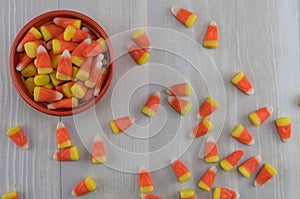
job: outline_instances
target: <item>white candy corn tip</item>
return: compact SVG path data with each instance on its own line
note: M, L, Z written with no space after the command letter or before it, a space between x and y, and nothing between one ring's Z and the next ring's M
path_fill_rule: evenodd
M149 170L142 166L141 168L140 166L139 173L145 172L149 172Z
M16 68L17 71L22 71L23 70L23 66L19 65L17 65Z
M20 43L17 47L17 52L21 52L25 49L24 48Z
M99 61L96 63L96 68L99 69L101 69L103 64L101 63L103 62Z
M206 140L206 142L211 142L215 143L215 140L213 136L208 136Z
M57 157L56 152L53 156L53 159L56 160L57 160Z
M271 106L267 107L267 109L271 115L272 111L273 113L273 107L269 107Z
M171 158L171 163L173 163L177 161L179 159L175 158Z
M217 172L217 167L214 165L210 167L209 170L215 173Z
M134 44L127 44L127 50L131 49L132 46L134 46Z
M250 90L245 93L248 95L253 95L254 93L254 89L252 87Z
M141 199L145 199L147 195L148 194L140 194Z
M203 118L200 113L197 113L197 119L199 120L203 119Z
M212 26L217 26L217 23L215 21L211 21L209 25Z
M50 41L46 43L46 48L49 50L53 49L52 48L52 41Z
M257 155L253 157L257 160L257 162L261 163L262 157L259 155Z
M37 53L46 52L47 52L47 51L43 45L39 45L37 49Z
M97 135L96 135L93 141L94 142L102 141L102 140L101 136Z
M91 40L92 39L88 38L84 40L84 43L91 44Z
M195 135L193 131L189 134L189 138L194 139L195 139Z
M133 123L135 123L136 119L135 117L130 117L130 121Z
M97 57L98 62L99 61L102 61L104 59L104 55L103 54L99 54Z
M161 97L161 96L160 92L154 92L153 95L160 97Z
M90 31L87 27L82 27L82 29L81 30L87 33L91 32Z
M57 129L62 128L66 127L65 126L64 123L60 122L57 122L57 128L56 126Z
M47 107L49 109L55 109L53 105L54 104L48 104Z
M291 139L289 138L285 138L281 139L281 140L286 143L287 142Z
M172 93L170 89L168 87L165 91L167 95L172 95Z
M176 6L172 6L171 8L171 12L175 17L181 8Z
M253 138L247 145L251 146L255 144L255 140Z
M26 150L29 149L29 144L28 143L23 146L19 148Z
M56 92L56 100L59 100L63 98L63 94L59 92Z
M95 97L99 95L100 91L100 89L96 88L94 92L94 95Z
M71 58L70 52L66 49L67 50L64 50L61 56L67 58Z
M77 195L74 190L71 192L72 196L77 196Z
M254 184L255 187L262 186L255 180L253 184Z
M172 96L168 96L170 97L167 97L167 100L170 104L172 101L172 100L176 97Z
M235 191L236 195L236 199L239 199L240 198L240 194L239 193Z
M57 26L59 23L60 17L57 17L53 19L53 24L54 22Z

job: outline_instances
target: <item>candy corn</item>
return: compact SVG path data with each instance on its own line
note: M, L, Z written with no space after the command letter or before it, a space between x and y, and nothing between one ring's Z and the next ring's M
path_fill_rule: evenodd
M166 93L169 95L176 96L190 96L192 92L191 84L189 82L186 82L178 84L171 86L171 87L166 89Z
M75 83L71 88L71 90L74 96L79 99L82 99L85 95L88 88L84 85L84 82L79 81Z
M212 130L214 129L213 125L209 119L208 118L204 118L192 131L190 134L190 138L192 139L197 138L206 134Z
M64 29L63 28L58 26L54 24L46 24L48 25L44 25L40 27L40 30L42 34L44 40L47 41L48 41L60 34L64 32Z
M37 102L51 102L61 100L63 98L63 94L54 90L46 89L48 88L39 87L35 87L34 90L34 101Z
M167 99L169 103L175 110L183 115L187 115L190 111L192 107L192 103L184 99L175 97L173 96L169 96Z
M192 176L192 175L188 168L184 165L182 161L178 160L174 160L173 162L172 160L172 167L175 174L179 182L184 182L191 178Z
M216 22L215 21L211 21L213 22L210 22L209 26L208 26L204 40L204 42L203 46L207 48L217 48L218 46L218 27Z
M180 193L180 199L194 199L195 194L194 190L181 190Z
M52 64L52 66L55 70L57 68L59 60L61 56L60 54L54 54L53 51L49 51L49 55L52 61L51 60Z
M213 195L213 199L238 199L240 196L236 191L227 189L228 188L222 188L216 187L215 189L214 187Z
M279 118L275 120L276 127L279 135L282 141L285 142L289 141L289 140L291 137L291 119L288 117L284 117L286 118Z
M80 159L80 155L77 147L75 146L71 146L73 147L66 148L59 151L55 153L56 154L52 157L56 160L61 161L75 161Z
M205 148L205 159L204 159L206 163L214 163L219 161L218 151L215 139L211 136L210 136L206 139Z
M38 70L38 74L48 74L53 72L52 62L48 53L44 46L40 45L39 47L38 45L37 51L36 66Z
M194 23L197 18L197 15L188 10L179 7L173 6L171 9L171 13L183 24L187 27L189 28L193 26Z
M263 166L257 175L254 182L254 186L260 186L264 184L268 181L274 176L277 174L277 170L272 166L269 164L264 164Z
M150 57L150 54L141 48L140 48L137 46L133 44L132 45L128 45L128 51L131 56L136 62L137 63L140 65L142 65L146 63Z
M25 51L28 57L33 58L35 58L37 54L37 50L38 46L42 45L45 46L45 42L41 40L37 40L29 42L28 42L24 44Z
M101 73L97 81L96 88L95 86L94 96L98 96L105 82L106 78L108 74L108 70L107 68L103 68L102 66L101 71Z
M141 194L141 199L161 199L163 198L150 194Z
M85 48L83 52L83 56L88 57L93 57L98 55L107 51L108 49L106 41L102 38L101 38L97 39L98 40L92 42L89 46Z
M2 194L2 199L18 199L18 196L16 191L11 191L13 192L9 192L3 195Z
M96 136L93 142L92 151L92 163L96 164L99 163L105 163L106 161L106 154L104 146L104 142L102 140L100 136Z
M140 191L142 194L147 193L154 191L154 187L152 181L149 171L145 169L141 169L139 172L138 176L139 180Z
M84 101L88 101L92 99L94 99L94 89L90 88L86 91L86 93L83 99Z
M64 31L64 40L67 41L77 42L81 42L90 36L89 35L89 34L81 30L74 27L75 26L68 25Z
M201 105L197 114L197 117L199 120L208 116L214 112L215 110L219 108L219 105L217 101L215 100L210 96L209 96L202 105Z
M199 182L198 183L198 187L204 190L209 192L211 189L213 185L215 178L217 170L216 165L215 167L214 165L210 167L201 178Z
M28 65L21 71L21 75L24 77L29 77L34 76L37 72L36 68L33 63L32 63Z
M63 93L66 98L71 98L73 94L72 93L71 88L74 84L74 82L68 82L66 83L61 86L62 90Z
M150 52L151 48L151 44L149 39L147 35L143 29L139 29L135 31L131 36L132 40L140 47L146 51Z
M95 66L92 68L89 76L88 80L85 81L85 85L89 88L94 88L96 86L98 78L100 75L101 74L102 62L96 62Z
M59 60L57 69L56 74L56 78L59 80L65 80L63 81L71 80L72 78L72 65L71 56L68 50L65 50L62 54Z
M255 141L252 136L247 129L240 124L238 124L232 131L231 133L232 137L233 137L240 142L247 145L251 145L255 144Z
M19 147L26 150L26 149L30 148L29 147L28 141L23 131L20 126L14 126L8 130L7 133L6 133L9 138Z
M88 80L90 73L90 71L92 67L93 58L92 57L88 57L90 58L87 58L79 69L76 76L76 79L83 81L84 81Z
M30 77L25 80L25 84L27 88L30 92L33 92L36 85L34 83L34 78L32 77Z
M78 99L76 98L65 98L67 99L62 99L56 102L49 103L47 106L48 109L52 109L67 108L74 108L78 106Z
M41 33L34 27L32 27L26 34L19 44L18 44L17 48L17 52L21 52L24 51L24 47L25 43L41 39L42 37Z
M273 111L273 108L271 107L264 107L260 109L250 114L249 113L249 118L253 125L258 126L259 126L267 119L268 119Z
M236 150L220 162L220 165L222 169L228 172L229 171L238 164L238 162L242 157L244 154L245 153L241 150Z
M73 51L79 46L78 43L72 42L62 41L64 40L53 39L51 42L52 49L54 54L60 54L64 51L67 50L71 52Z
M72 195L75 196L81 196L88 193L93 191L96 190L97 186L96 183L93 178L89 176L90 177L88 177L83 180L78 184L75 187L72 192Z
M238 72L231 80L231 81L237 88L243 92L248 95L252 95L254 94L254 90L251 83L248 79L243 72Z
M250 158L243 163L238 167L238 171L245 177L248 178L252 177L251 176L258 167L261 162L261 156L257 155L255 156L254 156Z
M17 64L16 69L18 71L22 71L28 64L32 62L32 58L28 57L26 53L23 53L25 54L21 55L21 59L19 63Z
M38 86L43 86L49 83L50 81L50 77L47 75L35 75L34 80L34 84Z
M57 17L53 19L53 22L57 25L61 27L65 28L69 25L73 26L79 29L80 29L81 25L81 20L79 19L64 18L62 17Z
M83 52L85 48L89 46L91 43L91 39L89 38L87 38L76 47L71 54L72 62L74 64L77 66L81 66L83 63L85 59L84 55L83 57Z
M114 120L111 121L110 124L112 130L114 134L118 134L122 132L131 126L132 126L135 121L135 118L133 117L128 116Z
M63 81L62 80L58 80L56 77L56 71L53 71L53 72L49 74L50 79L52 84L55 86L56 86L62 83Z
M156 116L155 115L158 109L158 107L160 103L160 93L158 92L154 92L156 93L153 93L147 101L142 110L142 113L150 117Z
M68 130L64 124L65 123L59 122L57 123L56 132L56 138L57 148L60 149L68 148L68 147L72 146L72 144Z

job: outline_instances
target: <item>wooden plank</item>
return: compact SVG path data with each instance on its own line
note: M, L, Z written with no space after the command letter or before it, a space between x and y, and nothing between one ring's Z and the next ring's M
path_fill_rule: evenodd
M0 57L1 69L1 80L2 84L0 91L2 96L0 109L2 114L0 123L2 131L0 138L0 149L1 169L0 174L2 177L1 181L0 194L16 189L22 198L43 198L47 199L54 198L60 198L60 164L52 160L51 154L55 151L55 123L60 119L57 117L51 117L36 111L24 102L16 91L11 81L8 67L9 65L9 51L15 36L20 29L30 20L37 15L47 11L49 9L55 9L59 6L57 1L35 1L3 1L0 10L0 26L2 30L0 48L3 49ZM21 125L27 136L31 145L28 151L21 150L6 137L5 133L12 125Z
M248 149L245 157L256 154L261 154L263 163L268 162L275 166L278 170L279 174L270 182L260 188L255 188L249 184L253 182L254 176L250 180L241 178L239 182L241 195L242 198L257 198L263 196L266 198L293 198L299 195L299 161L299 157L293 154L299 152L299 135L297 132L299 116L299 110L297 107L297 100L299 89L299 43L294 41L299 41L299 24L298 1L280 1L267 1L263 2L259 1L237 1L238 61L240 69L244 71L249 75L255 86L256 92L254 96L250 97L239 96L237 107L239 108L238 117L242 123L246 124L254 135L257 143L252 147ZM274 112L270 120L260 127L256 128L250 125L246 114L264 105L270 105L274 107ZM281 142L277 134L273 120L285 116L291 116L293 123L293 139L287 144Z

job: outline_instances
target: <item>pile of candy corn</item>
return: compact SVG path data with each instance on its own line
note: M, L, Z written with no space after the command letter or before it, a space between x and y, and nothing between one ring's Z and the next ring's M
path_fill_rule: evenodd
M99 94L105 82L108 68L103 67L107 65L107 57L106 53L108 49L106 42L102 37L98 38L86 27L81 27L82 20L78 19L74 19L58 17L53 19L53 23L43 25L39 27L32 27L26 34L19 44L16 50L19 54L20 58L16 66L16 70L20 72L24 79L25 84L29 91L33 94L33 98L35 102L47 103L47 109L56 109L76 107L83 103L92 99Z

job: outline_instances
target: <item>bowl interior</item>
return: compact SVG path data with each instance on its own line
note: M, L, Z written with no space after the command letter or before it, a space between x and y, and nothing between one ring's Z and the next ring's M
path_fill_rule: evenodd
M106 92L110 85L112 79L114 67L114 56L112 46L108 36L101 26L96 22L87 16L77 12L64 10L59 10L57 11L52 11L38 16L33 19L24 26L17 35L14 41L11 49L10 58L10 71L13 82L17 90L24 100L32 107L42 112L50 115L59 116L66 116L75 114L79 113L88 109L98 102L103 96ZM82 25L88 28L97 38L102 37L106 40L108 47L108 51L106 55L107 62L109 63L108 68L108 75L106 81L103 86L99 95L95 98L93 98L88 101L81 104L77 108L61 109L51 110L47 108L45 103L38 103L33 100L33 96L31 92L27 88L25 85L24 80L20 72L15 69L15 67L18 63L21 53L16 52L17 46L21 40L32 26L38 28L43 25L51 23L54 17L78 18L82 20Z

